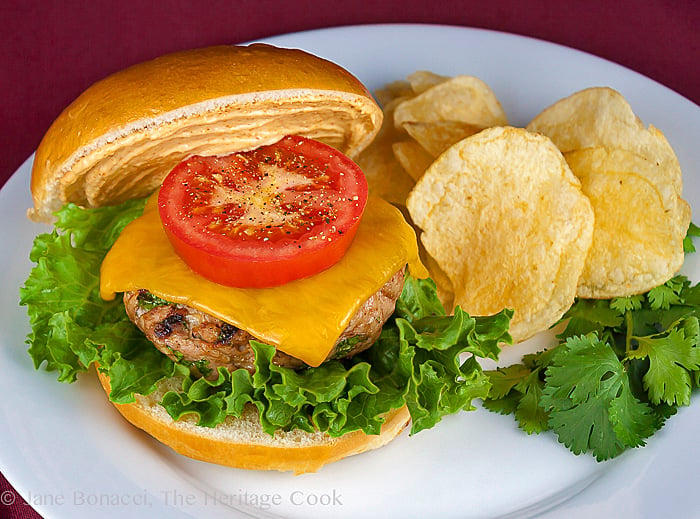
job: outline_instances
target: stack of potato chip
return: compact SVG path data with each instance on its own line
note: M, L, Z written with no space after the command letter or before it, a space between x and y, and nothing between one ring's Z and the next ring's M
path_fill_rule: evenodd
M576 93L550 106L532 120L526 128L547 135L561 150L574 173L581 180L583 192L591 199L596 217L594 238L579 285L578 296L589 298L610 298L641 293L670 279L681 267L684 257L682 243L690 222L691 208L682 197L682 174L676 155L661 131L652 126L646 128L620 93L608 88L590 88Z
M653 127L645 128L621 94L609 88L588 88L548 107L525 128L508 127L506 116L493 91L482 80L469 76L445 77L421 70L376 92L385 109L385 123L376 141L357 160L367 175L371 192L407 209L420 236L423 257L446 307L458 305L473 315L487 315L509 307L515 311L510 330L517 343L555 324L577 297L608 298L641 293L666 281L675 274L683 262L683 240L690 221L690 206L683 200L681 170L673 150L660 131Z
M444 151L457 142L485 128L507 124L506 115L492 90L480 79L470 76L445 77L426 71L417 71L404 80L396 81L375 93L384 110L384 123L375 141L358 157L357 162L367 175L371 193L403 206L408 194L430 164Z

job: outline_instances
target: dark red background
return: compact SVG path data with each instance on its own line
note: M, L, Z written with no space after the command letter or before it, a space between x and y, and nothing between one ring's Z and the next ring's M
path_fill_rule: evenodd
M5 0L0 8L0 16L3 21L0 88L2 112L0 119L0 185L32 153L51 122L65 106L94 81L120 68L170 51L211 44L240 42L277 34L314 28L365 23L404 22L442 23L494 29L527 35L563 44L613 60L661 82L700 104L700 4L692 0L580 0L567 2L547 0L498 0L480 1L368 0L361 2L330 0L218 0L207 2L176 0L165 2L111 1L73 2L26 2Z
M5 0L0 6L1 31L0 78L0 186L34 150L54 117L87 86L104 76L123 67L171 51L212 44L241 42L288 32L343 25L402 22L446 24L486 28L530 36L570 46L622 64L660 82L700 105L700 3L693 0L492 0L436 1L414 0L295 0L222 0L194 2L174 0L168 2L123 0L76 2ZM0 517L36 517L31 508L18 502L13 506L0 505ZM6 481L0 477L0 492L13 491Z

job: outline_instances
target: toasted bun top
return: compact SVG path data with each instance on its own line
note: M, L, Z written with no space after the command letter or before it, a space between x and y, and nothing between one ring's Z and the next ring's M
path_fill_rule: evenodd
M299 134L326 142L352 157L366 147L379 129L382 117L381 110L363 85L342 67L302 51L261 44L247 46L218 46L173 53L120 71L92 85L62 112L48 130L36 152L31 183L34 205L28 216L35 220L51 221L53 213L67 201L90 207L107 205L150 194L176 164L189 155L200 154L215 155L250 149L275 142L287 134Z

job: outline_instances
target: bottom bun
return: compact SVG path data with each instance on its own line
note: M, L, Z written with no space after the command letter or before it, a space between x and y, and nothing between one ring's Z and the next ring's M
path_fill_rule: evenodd
M292 471L296 474L315 472L324 465L349 456L384 446L397 436L406 426L411 419L406 407L389 411L379 435L370 435L357 431L335 438L320 432L310 433L299 430L277 431L273 437L262 430L256 408L251 405L247 407L241 418L227 417L224 422L213 428L197 426L193 414L175 422L159 403L163 395L170 390L180 390L182 380L176 377L163 382L156 391L145 397L137 394L136 402L128 404L114 404L120 413L130 422L180 454L199 460L237 468L260 470ZM109 378L98 370L98 375L103 388L109 395L110 389Z

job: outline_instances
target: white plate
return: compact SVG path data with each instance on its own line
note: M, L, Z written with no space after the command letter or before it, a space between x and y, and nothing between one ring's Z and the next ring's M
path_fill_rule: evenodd
M447 418L435 428L410 438L405 434L385 448L338 462L314 474L296 477L286 474L242 471L210 465L178 456L125 423L105 398L91 374L72 386L55 382L56 374L34 371L23 341L29 329L25 309L18 307L18 290L30 268L28 253L33 236L44 229L23 218L30 201L28 190L30 164L28 160L0 192L0 277L3 289L0 295L0 375L1 414L0 468L23 496L47 518L137 517L221 517L244 516L287 517L510 517L587 518L594 515L619 518L700 517L695 501L696 469L700 454L700 404L684 409L643 449L631 451L611 462L603 463L572 455L549 434L529 437L518 431L512 417L492 414L481 409ZM700 145L700 108L668 89L636 73L589 55L540 41L496 32L440 26L387 25L339 28L288 35L267 40L279 45L300 47L333 60L350 69L372 89L422 68L445 74L471 74L481 77L495 90L513 124L524 125L545 106L586 86L608 85L622 92L642 119L661 128L676 149L686 177L686 197L694 207L700 205ZM699 254L686 267L691 276L698 280ZM508 352L511 359L523 349Z

